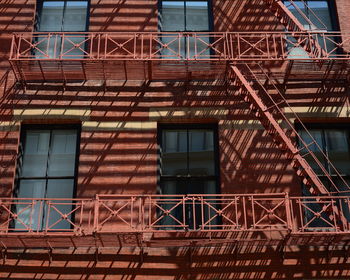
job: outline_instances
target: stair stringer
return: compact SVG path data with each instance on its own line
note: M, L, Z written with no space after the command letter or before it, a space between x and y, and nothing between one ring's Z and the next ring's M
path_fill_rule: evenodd
M298 172L300 173L299 176L304 177L303 183L309 186L311 194L321 194L325 195L330 193L318 177L309 164L301 155L298 149L287 134L285 132L281 126L259 96L257 91L253 88L236 65L231 65L231 69L235 77L234 81L235 85L240 88L241 93L245 92L248 97L248 101L251 97L252 107L258 107L259 114L263 114L263 116L267 121L267 123L271 125L274 130L270 134L276 133L283 142L286 149L288 150L292 160L294 163L301 167ZM267 129L267 125L262 121L263 126Z

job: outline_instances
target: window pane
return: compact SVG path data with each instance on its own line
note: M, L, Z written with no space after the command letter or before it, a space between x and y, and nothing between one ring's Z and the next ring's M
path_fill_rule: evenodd
M39 31L62 31L63 15L64 5L64 1L44 1L41 13L39 24Z
M184 224L188 226L187 229L193 229L197 228L204 223L206 228L207 229L218 224L220 220L216 214L215 209L219 209L220 205L216 200L215 196L209 197L205 197L205 204L199 199L194 201L192 200L186 200L182 201L180 197L173 197L169 197L162 201L162 208L165 210L170 210L170 216L164 215L160 224L165 225L174 226L166 229L182 229L179 225ZM173 195L186 194L216 194L216 182L213 180L208 180L190 179L188 180L166 181L162 182L162 193L168 195L175 194ZM159 216L163 215L162 210L159 215Z
M334 181L336 183L339 190L342 191L347 191L342 193L339 195L342 197L344 197L339 200L340 208L342 212L348 221L350 222L350 192L347 186L339 179L338 179ZM344 179L347 184L350 185L350 179Z
M51 148L50 153L48 173L49 176L74 176L76 152L77 134L77 130L54 130L52 133Z
M215 167L213 137L215 136L211 130L189 130L189 174L194 175L215 175Z
M184 7L184 1L162 1L161 22L161 27L162 31L184 31L185 29L185 19L184 14L185 16Z
M328 228L332 228L333 224L333 222L330 218L328 213L327 212L323 210L323 206L327 204L319 203L316 199L312 198L306 198L302 200L302 208L304 212L304 220L303 222L305 227L308 231L313 230L327 230ZM322 213L318 216L317 213Z
M331 12L329 6L328 1L324 0L320 1L299 1L293 1L293 3L302 11L303 15L291 4L291 1L285 1L286 5L293 14L304 27L307 30L311 30L330 31L334 30L332 22ZM318 44L328 52L334 54L336 49L336 43L333 42L337 40L332 37L325 37L318 35L314 35L314 39L317 40ZM292 58L308 58L308 54L302 47L296 47L291 50L289 57ZM292 38L287 38L293 42L296 40Z
M328 156L330 160L335 166L341 174L345 174L350 175L350 157L349 150L348 133L343 130L325 130L325 136L328 153ZM330 169L332 173L335 173L334 170Z
M208 1L187 1L186 4L186 30L189 31L208 31L209 29L208 5Z
M161 55L163 59L184 59L186 56L186 39L182 36L180 36L176 34L165 34L163 33L160 39L161 39L162 43ZM167 47L163 47L166 43Z
M176 130L178 131L170 130L164 130L162 137L163 137L162 142L162 158L161 167L162 175L187 175L187 130Z
M62 213L63 215L67 214L68 216L68 220L72 220L72 215L69 215L72 210L71 200L68 200L73 197L74 185L74 179L55 179L53 180L48 180L47 192L46 197L49 198L69 198L67 200L61 201L53 200L50 205L50 208L47 204L45 211L44 223L45 227L50 230L55 229L70 229L71 225L67 220L62 220Z
M167 195L171 194L176 195L199 194L217 194L216 184L215 180L210 180L194 178L195 179L190 179L168 180L163 180L161 184L162 193Z
M310 11L309 12L309 17L311 21L316 27L318 29L325 30L325 29L329 31L333 29L332 22L330 14L330 10L328 5L328 1L324 0L325 1L309 1L308 3L308 7L312 10Z
M20 174L21 177L41 177L46 175L47 167L48 151L49 147L50 133L49 131L28 131L26 134L22 171Z
M333 25L330 11L328 1L324 0L325 1L308 1L308 5L311 10L309 14L309 17L311 21L315 26L316 29L324 31L333 31L334 29ZM326 37L326 38L319 36L318 40L321 46L328 52L334 52L334 50L337 50L336 43L335 43L337 39L333 37Z
M18 192L17 197L22 198L43 198L45 195L46 185L45 180L40 180L24 179L20 181L19 189Z
M165 210L170 211L169 215L164 215L164 211L162 210L159 211L158 216L163 216L160 221L160 225L174 226L172 227L167 227L163 229L182 229L180 226L187 220L184 217L184 202L181 203L181 197L175 197L170 197L162 198L160 202L161 202L161 207ZM185 194L186 186L187 185L185 180L181 180L177 181L163 181L161 184L162 194L167 195L178 195Z
M69 34L65 34L64 38L60 39L63 40L62 57L64 59L79 59L83 58L85 53L84 53L86 45L85 39L86 41L86 39L85 35Z
M320 148L324 150L323 144L322 141L322 131L320 130L309 130L308 129L309 133L303 130L299 132L299 133L306 145L307 145L311 144L313 140L312 139L309 134L310 134L317 143ZM315 154L315 155L324 167L326 167L325 162L325 160L322 154L322 150L319 149L316 144L313 144L307 147ZM322 174L321 168L319 166L311 155L307 155L303 158L305 158L316 173L317 174ZM307 149L303 149L302 151L301 149L301 154L303 155L308 153ZM299 144L300 148L302 148L305 146L301 143Z
M34 198L34 200L18 200L15 211L19 217L14 222L14 228L17 229L30 230L28 229L36 230L40 230L42 225L43 211L42 211L44 206L43 201L39 200L35 200L35 198L41 198L45 197L46 180L21 180L19 186L17 197L20 198Z
M86 29L87 13L87 9L88 5L87 1L68 1L66 5L66 7L64 15L64 19L63 30L66 31L85 31Z
M188 46L189 52L189 58L194 59L209 59L210 57L210 48L208 47L210 43L210 39L208 34L206 34L202 36L197 35L199 36L194 37L190 37L188 40L189 48Z
M294 2L289 1L285 1L285 4L291 12L297 19L300 23L302 23L305 29L309 29L311 28L309 25L307 20L305 20L301 13L298 11L300 11L305 15L307 15L307 10L304 1L296 0L292 1Z

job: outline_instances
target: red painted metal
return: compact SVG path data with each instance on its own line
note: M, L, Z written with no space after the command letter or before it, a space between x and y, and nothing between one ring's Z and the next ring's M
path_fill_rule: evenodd
M304 183L309 185L311 193L317 194L342 193L349 193L350 187L329 159L322 149L302 122L279 89L260 65L255 65L255 71L247 64L239 64L231 67L233 74L232 80L233 84L241 88L240 93L244 95L246 101L252 105L252 108L258 111L257 115L266 129L275 140L280 143L284 143L281 147L285 147L289 152L289 157L293 159L293 166L300 174L300 176L308 178ZM284 108L288 108L293 116L303 127L303 129L308 135L311 141L307 144L298 132L293 124L284 112ZM333 189L327 189L324 184L316 174L310 164L315 165L320 170L320 174L324 175L327 181ZM332 167L333 175L328 172L315 154L316 150L320 154L322 158ZM277 96L273 97L264 86L267 82L272 86ZM301 146L299 149L294 138ZM283 124L277 121L282 120ZM288 129L283 129L282 125ZM307 155L308 160L304 159ZM339 180L337 186L336 180ZM253 88L255 85L257 89Z
M318 15L313 10L307 2L303 0L298 0L297 4L296 1L292 0L288 0L288 2L284 2L283 4L288 8L288 10L292 9L298 13L304 21L311 29L312 30L327 30L327 26L326 25ZM313 18L314 22L304 13L300 7L300 2L307 11L311 16ZM303 27L305 30L304 26Z
M321 164L323 170L338 194L342 192L344 196L334 195L326 189L289 135L276 119L276 111L289 124L288 128L301 142L308 153L319 166L319 161L310 148L311 144L317 146L317 142L305 143L284 114L282 106L290 106L279 91L280 102L275 102L261 82L261 78L245 64L246 71L239 65L232 66L234 84L239 86L241 92L258 117L265 117L262 123L290 154L297 171L307 179L304 183L313 185L312 192L325 195L314 197L291 197L287 194L235 194L209 195L193 194L184 196L170 195L98 195L93 199L80 199L2 198L0 202L0 241L7 243L10 236L83 237L91 238L86 244L98 246L114 245L115 240L106 236L133 236L130 244L150 243L149 235L182 233L187 240L209 242L217 235L217 242L257 241L255 233L266 236L258 241L274 240L299 244L298 238L310 237L345 236L350 233L350 201L348 184L346 190L338 188ZM108 80L108 71L117 65L126 69L132 62L142 71L147 69L149 78L177 65L180 72L197 70L195 65L207 65L210 73L225 73L227 63L300 61L310 62L331 61L349 61L350 33L307 31L281 0L264 0L289 32L209 32L205 33L183 32L146 32L126 33L74 32L28 33L14 34L11 46L10 61L18 80L55 80L58 76L65 81L95 77L90 74L98 69L100 77ZM169 235L158 242L168 247L170 243L180 246L183 242L179 236ZM265 78L271 85L271 80L267 74ZM188 238L187 233L196 234ZM33 245L44 244L39 241Z
M264 70L259 64L258 67L259 73L255 73L248 64L242 64L238 66L231 66L233 74L232 80L233 84L240 87L240 93L244 95L245 100L251 104L251 109L257 111L256 115L260 118L261 122L280 147L286 149L288 155L292 160L293 166L300 177L304 178L303 182L312 194L329 194L332 192L339 195L340 193L348 195L350 190L350 186L331 162L319 145L294 111L269 75ZM328 227L332 222L336 228L339 220L343 223L347 221L340 204L335 204L330 207L322 202L319 197L312 202L323 210L319 214L325 213L329 217L330 221L322 220ZM288 108L295 118L300 123L310 139L310 143L306 143L284 112L284 108ZM310 164L315 165L322 173L330 184L331 189L325 188L325 182L321 181ZM332 175L328 172L315 154L314 148L331 167L333 173ZM276 101L269 93L264 84L268 84L272 85L280 101ZM298 148L296 143L292 140L293 138L298 140L302 147ZM250 83L242 73L242 70L249 79ZM284 121L280 124L278 120ZM281 126L286 126L286 130ZM299 207L303 208L301 203ZM308 160L304 159L308 156ZM310 208L305 207L310 211ZM255 85L257 89L253 88Z
M346 49L350 41L350 34L319 32L218 32L200 33L188 32L154 33L150 32L128 33L94 33L90 32L80 33L59 32L45 33L30 33L14 34L12 44L10 60L12 67L18 79L24 82L29 81L62 81L66 82L80 80L151 79L169 79L169 70L173 79L188 79L188 74L193 78L213 79L225 77L227 67L227 63L256 61L271 62L299 61L304 63L336 61L340 63L347 63L350 56ZM320 51L319 45L323 45L324 49Z
M1 214L0 235L0 241L13 236L32 237L44 235L48 237L67 236L87 236L117 234L132 234L189 233L205 234L234 233L239 235L257 232L265 234L282 234L284 238L288 234L292 236L314 235L350 234L350 196L296 197L290 197L285 193L277 194L226 194L208 195L194 194L182 196L178 195L98 195L93 199L75 199L70 201L66 199L16 198L1 198L0 205ZM345 219L331 219L329 215L340 209L344 214ZM170 235L169 239L176 243L176 239ZM70 225L61 227L62 221ZM42 218L42 222L37 222ZM17 223L17 227L12 226Z
M151 60L198 61L246 61L267 60L271 61L282 60L344 60L349 59L349 53L343 50L350 41L350 35L338 32L305 31L303 32L181 32L143 32L131 33L123 32L105 33L83 32L53 32L47 33L39 32L15 34L13 36L10 58L11 61L20 60L41 60L45 61L70 60L86 61L93 60ZM302 48L315 52L314 42L322 46L324 51L312 56L292 54L293 48Z

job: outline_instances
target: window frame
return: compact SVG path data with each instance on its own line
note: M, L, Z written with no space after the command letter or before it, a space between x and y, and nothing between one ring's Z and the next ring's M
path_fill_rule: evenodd
M326 156L328 157L328 149L325 137L325 130L343 130L347 132L348 140L348 152L350 157L350 123L338 123L340 122L334 123L330 122L324 123L317 122L313 123L309 122L310 123L304 123L304 125L308 131L315 129L319 130L321 131L321 135L322 143L318 143L321 147ZM335 174L332 174L331 169L327 162L325 162L324 166L327 171L331 177L335 178L339 177ZM298 132L304 130L302 124L298 123L296 123L295 127ZM350 174L340 174L343 179L349 182L350 178ZM325 178L325 175L321 174L316 174L320 179ZM300 142L297 138L297 145L300 146ZM304 191L304 187L302 185L302 192ZM336 163L332 162L335 166L336 168Z
M158 31L163 32L213 32L214 30L214 24L213 9L212 0L182 0L183 1L175 0L158 0ZM185 30L171 31L163 30L162 27L162 21L161 16L162 18L162 13L163 1L176 2L184 2L184 10ZM205 1L209 4L207 4L208 10L208 30L187 30L186 21L186 2L205 2Z
M322 211L322 206L319 205L314 198L307 198L313 196L302 182L301 187L301 196L303 197L303 201L312 211L319 212L323 212L320 218L315 219L315 215L312 213L311 214L309 209L303 208L304 216L304 223L309 223L307 232L308 231L316 231L320 229L324 230L327 228L331 228L328 230L333 231L332 227L323 220L327 220L330 224L331 222L327 214ZM305 131L304 127L309 131L314 129L320 130L322 143L321 144L322 151L328 156L328 151L325 133L326 130L343 130L347 132L348 144L348 152L350 156L350 123L328 122L320 123L322 122L310 122L302 124L298 122L295 125L295 127L298 132ZM330 167L326 161L324 165L331 177L335 178L339 177L337 175L330 172ZM350 182L350 173L348 174L340 174L342 178L346 181ZM321 180L325 178L325 175L320 174L316 174ZM331 189L328 181L325 185L326 188ZM297 144L300 148L300 142L297 138ZM339 201L335 201L337 205L342 203ZM343 211L349 211L349 209L344 208ZM336 166L334 160L332 163ZM346 218L350 220L350 216ZM309 222L312 219L314 219L313 221ZM308 204L308 200L310 203Z
M44 2L55 2L59 1L64 2L63 14L65 13L67 2L73 2L71 1L78 2L87 2L87 9L85 26L85 30L83 31L69 31L70 33L73 32L88 32L89 30L91 1L89 0L37 0L36 4L37 4L36 8L35 27L35 31L40 32L49 32L49 31L42 30L39 30L40 21L42 14L43 6ZM62 30L63 25L61 23L61 30L59 30L55 31L55 32L66 32ZM51 32L54 32L54 31L50 31Z
M165 181L184 182L193 180L206 181L215 181L215 194L221 194L220 181L220 164L219 143L218 128L217 124L201 124L185 123L183 124L162 124L158 125L157 136L158 151L157 176L157 181L158 191L162 194L162 183ZM188 135L188 130L196 130L196 129L200 130L205 129L211 130L213 132L214 158L214 175L190 175L188 171L189 154ZM187 130L187 154L186 158L187 162L187 175L162 175L162 149L163 131L165 130ZM190 191L186 194L192 194Z
M339 18L335 1L325 0L328 4L328 10L331 23L332 27L332 30L326 30L329 32L333 32L340 31L340 29ZM303 0L306 4L307 6L309 2L319 1L317 0ZM309 13L309 9L307 9L305 15L310 19ZM283 0L283 2L287 2L289 0ZM298 0L294 0L294 2L297 2ZM301 0L298 1L302 2L301 1Z
M77 187L79 163L80 152L81 132L81 124L23 124L21 126L19 150L20 150L16 163L15 187L13 191L13 196L14 198L18 197L19 188L21 180L25 180L38 179L45 180L45 197L46 199L48 181L50 179L73 179L73 191L72 199L75 199L77 195ZM76 146L74 176L48 176L46 173L45 177L21 177L18 171L20 167L19 162L23 155L24 154L26 137L26 132L30 130L46 130L50 131L50 143L49 150L51 147L51 136L53 130L71 130L69 129L76 130L77 136Z

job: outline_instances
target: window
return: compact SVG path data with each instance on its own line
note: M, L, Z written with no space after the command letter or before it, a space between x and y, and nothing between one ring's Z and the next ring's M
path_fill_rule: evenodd
M203 55L209 55L210 51L206 49L210 39L208 34L205 34L197 39L192 38L184 39L186 38L175 39L173 35L165 33L169 32L200 32L207 33L211 31L211 18L212 20L210 1L164 1L160 0L159 4L160 8L159 25L159 30L166 34L163 34L162 41L164 44L168 44L169 48L162 51L162 57L175 58L179 55L183 57L195 55L195 44L197 49L197 53L201 53Z
M217 139L216 130L213 126L189 125L183 125L179 126L161 126L160 131L160 190L162 194L169 195L206 194L214 194L218 193L218 176ZM197 227L203 219L207 220L211 214L209 209L203 209L206 217L200 217L201 210L199 205L194 206L189 203L183 210L182 204L172 210L172 214L177 220L183 222L186 218L186 224L193 228L194 219L197 220ZM177 222L172 217L165 217L162 222L169 225L177 225ZM163 206L167 209L172 209L175 203L171 203ZM218 219L213 219L211 224L216 224ZM193 212L197 213L194 218Z
M285 1L285 4L298 20L303 24L305 29L310 30L333 31L338 30L336 22L336 16L334 7L331 1L325 0L293 0L294 5L292 5L290 1ZM306 19L301 15L295 6L299 8L306 17Z
M51 198L67 198L66 205L57 205L56 208L63 213L70 213L69 199L73 199L75 182L78 140L78 128L74 127L54 127L24 126L22 131L21 142L22 152L17 165L17 184L15 196L22 199L27 198L37 199L33 208L27 208L26 204L18 203L15 211L19 214L19 219L24 222L27 226L35 230L43 230L46 226L46 222L51 225L61 218L57 211L47 211L47 204L40 202L40 199ZM50 229L58 228L61 229L70 229L70 224L66 221L62 220ZM26 227L16 219L14 226L15 229L25 229ZM21 200L23 203L27 200ZM46 217L49 213L49 218Z
M308 130L311 135L322 149L323 153L327 156L337 169L340 174L346 179L350 179L350 163L349 134L349 130L340 128L319 128L314 126ZM321 152L315 144L310 146L311 149L326 169L330 175L336 176L335 171L327 162L323 157ZM320 176L322 175L320 168L315 164L311 160L311 156L304 157L309 161L315 172ZM302 130L300 132L301 136L306 143L311 143L311 139L309 135L306 131ZM327 186L330 190L331 190L331 186Z
M333 129L331 126L320 125L314 124L308 128L309 133L310 133L322 150L322 151L329 159L346 182L350 185L350 127L343 125L333 125ZM334 182L341 191L346 191L347 189L341 179L337 175L335 171L324 158L320 150L319 150L314 143L310 148L332 177ZM320 167L313 161L311 156L306 154L306 150L304 158L305 158L316 173L330 191L334 191L330 183L322 173ZM324 215L321 219L315 219L309 226L316 227L328 227L327 223L322 218L328 220ZM299 129L299 132L302 138L305 142L307 144L312 142L310 135L304 130ZM347 217L350 222L350 212L347 204L343 203L342 208L346 217ZM318 212L321 210L321 206L318 206L314 201L310 203L310 208ZM311 211L306 211L306 219L309 220L315 217ZM303 185L303 196L310 196L308 189ZM344 193L341 196L350 195L350 192Z
M285 1L285 4L293 14L299 21L303 25L306 30L309 30L325 32L329 32L338 30L337 18L333 1L325 0L293 0L293 2L289 1ZM318 36L317 40L320 46L325 49L329 52L333 52L337 45L333 42L337 42L338 38L332 37L326 37ZM300 48L292 48L290 55L292 57L307 58L308 54L303 49L299 47ZM289 40L294 41L292 38Z
M88 0L74 1L60 1L42 0L44 1L39 1L38 6L37 31L44 32L82 32L87 31L88 11ZM55 35L38 45L40 50L44 50L48 49L48 54L50 58L60 58L60 54L62 54L64 58L80 58L86 45L84 43L85 35L70 34L64 37L64 40L61 35ZM43 53L37 51L36 56L43 56ZM41 41L40 37L36 40ZM63 44L63 50L62 47L62 42Z

